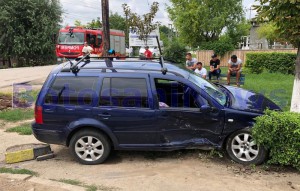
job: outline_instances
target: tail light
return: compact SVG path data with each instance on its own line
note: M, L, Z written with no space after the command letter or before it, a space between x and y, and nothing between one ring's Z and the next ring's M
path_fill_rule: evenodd
M35 120L37 124L43 124L43 113L42 115L43 110L42 106L36 106L35 109Z

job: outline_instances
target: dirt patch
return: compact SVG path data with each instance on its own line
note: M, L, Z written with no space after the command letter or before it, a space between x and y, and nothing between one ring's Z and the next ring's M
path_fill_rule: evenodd
M4 178L0 177L0 182L1 188L0 186L0 191L46 191L44 190L51 191L68 191L65 189L60 189L56 187L50 187L46 185L38 184L22 180L17 180L8 178Z
M12 96L8 95L0 95L0 110L4 110L12 107Z

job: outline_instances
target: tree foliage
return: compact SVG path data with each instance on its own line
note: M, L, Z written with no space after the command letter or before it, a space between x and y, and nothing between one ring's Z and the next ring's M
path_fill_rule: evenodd
M260 3L260 5L255 7L259 14L259 19L263 20L267 19L271 22L273 22L276 27L276 33L278 33L279 37L289 42L298 48L298 52L296 62L296 68L294 85L292 98L291 111L300 112L300 1L298 0L258 0Z
M55 57L54 52L55 44L53 40L53 34L56 34L59 28L58 24L61 19L61 8L58 0L10 0L8 1L0 1L0 22L2 25L0 28L0 57L11 58L16 58L19 60L24 60L25 64L23 65L33 64L43 64L44 61L49 61L49 57L51 58Z
M155 22L153 21L159 9L159 3L157 2L153 2L152 6L151 4L150 12L142 15L143 16L141 16L136 13L132 12L131 8L126 4L124 4L122 5L125 16L129 26L132 28L130 29L134 31L139 35L139 39L142 40L147 44L147 39L150 33L156 29L159 25L160 24L159 22Z
M217 41L209 42L205 42L201 44L200 49L205 50L213 50L215 54L220 55L221 57L225 55L228 52L234 51L235 47L233 44L231 39L227 36L223 36Z
M182 66L184 66L181 64L185 63L185 55L187 51L185 47L185 46L180 43L175 39L174 40L169 43L169 44L165 49L163 53L164 53L164 58L169 61L173 62Z
M110 15L109 20L110 18L110 27L111 29L115 29L125 31L127 30L126 21L126 19L117 13L112 13L111 11Z
M276 27L275 30L282 39L286 39L296 47L300 47L300 4L299 0L259 0L260 4L259 6L256 6L256 10L258 11L259 15L259 19L264 20L266 19L274 23L275 27Z
M281 41L281 40L277 32L276 33L277 29L277 28L273 22L267 22L269 23L264 23L259 27L257 31L259 38L266 38L268 40L269 44L272 44L272 42L277 41Z
M183 42L193 47L197 47L201 42L205 42L214 41L218 40L223 31L226 29L236 28L236 25L242 20L243 16L242 0L200 0L192 0L188 1L180 0L170 0L172 4L171 6L167 8L171 19L176 27Z
M102 22L100 21L100 17L97 17L97 19L93 19L92 21L87 23L86 27L89 28L96 29L97 28L101 28L102 26Z

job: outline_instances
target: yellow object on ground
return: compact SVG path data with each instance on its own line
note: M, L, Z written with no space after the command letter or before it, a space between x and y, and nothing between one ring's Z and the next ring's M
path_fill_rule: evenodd
M31 149L29 149L18 151L7 153L5 155L5 160L7 164L15 163L29 160L33 160L34 158L34 153L33 148Z
M24 161L37 159L39 156L39 160L44 160L49 159L54 157L53 153L51 150L51 149L50 145L46 144L38 144L30 143L32 144L27 144L17 145L7 148L5 155L5 162L8 164L20 162Z

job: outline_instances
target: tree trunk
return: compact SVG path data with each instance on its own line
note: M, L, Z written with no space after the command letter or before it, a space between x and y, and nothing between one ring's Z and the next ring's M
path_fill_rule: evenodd
M108 54L108 50L110 49L110 35L109 18L109 4L108 0L102 0L102 14L103 32L103 51L102 55L105 56L109 55Z
M300 43L298 46L298 50L296 62L296 68L294 84L292 98L291 106L291 110L292 112L296 112L300 113Z

